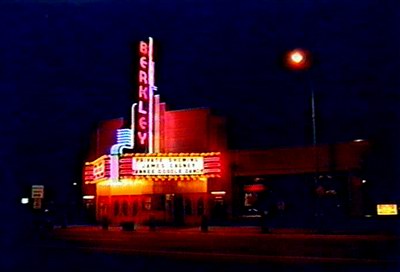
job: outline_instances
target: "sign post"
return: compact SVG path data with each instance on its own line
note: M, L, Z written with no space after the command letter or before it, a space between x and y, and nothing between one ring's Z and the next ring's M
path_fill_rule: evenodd
M41 209L42 205L42 199L40 198L35 198L33 202L33 209Z
M41 209L42 207L42 200L44 197L44 186L42 185L32 185L31 196L33 199L33 209Z

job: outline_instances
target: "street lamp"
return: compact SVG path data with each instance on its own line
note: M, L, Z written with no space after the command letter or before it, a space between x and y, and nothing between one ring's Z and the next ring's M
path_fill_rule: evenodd
M288 52L285 57L285 65L291 70L300 71L304 71L308 70L311 66L311 55L307 50L301 49L295 49ZM315 106L315 102L313 86L310 83L311 92L311 96L312 118L313 141L314 148L317 142L316 133L316 123Z
M296 49L289 51L286 56L286 60L285 62L289 69L294 70L307 70L311 65L311 55L307 50L301 49Z
M322 197L328 192L332 194L336 194L337 193L333 190L326 191L323 185L318 185L322 180L318 182L319 162L319 157L316 146L317 142L316 127L316 120L315 103L314 90L311 79L310 75L307 75L310 86L311 96L312 123L313 141L313 150L315 158L315 165L314 182L317 187L316 188L317 199L315 208L317 219L317 228L319 232L325 227L324 212ZM285 57L285 63L287 67L291 70L300 71L304 71L308 70L311 66L311 54L307 50L301 49L295 49L288 52ZM330 179L332 177L326 176Z

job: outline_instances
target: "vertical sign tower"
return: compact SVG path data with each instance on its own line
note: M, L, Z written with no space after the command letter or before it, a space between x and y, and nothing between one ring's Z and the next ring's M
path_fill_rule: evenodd
M154 118L154 92L156 88L154 84L154 72L153 49L153 40L150 36L148 42L141 41L139 45L139 62L138 85L138 90L137 103L132 104L131 119L131 129L119 129L117 133L117 143L112 146L110 150L110 179L114 181L119 181L119 158L125 148L133 149L135 153L154 153Z
M148 43L141 41L139 45L139 63L138 86L138 91L137 106L133 107L132 129L134 130L134 151L140 153L153 153L154 143L153 137L154 123L154 90L156 89L154 85L154 72L153 49L153 40L150 36Z

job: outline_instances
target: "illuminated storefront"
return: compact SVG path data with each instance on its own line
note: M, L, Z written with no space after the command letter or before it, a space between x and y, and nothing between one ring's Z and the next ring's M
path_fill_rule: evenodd
M168 110L166 104L161 102L159 96L155 95L153 42L151 38L147 42L139 42L139 57L138 86L136 103L132 105L130 120L125 120L121 118L102 122L93 136L92 144L84 169L83 196L86 207L93 210L97 221L106 218L116 224L128 221L145 224L152 217L160 223L173 224L200 224L202 214L217 220L233 219L245 216L258 216L272 204L280 210L293 210L299 221L314 213L314 199L322 187L315 183L316 174L324 179L331 177L336 181L334 188L329 188L329 184L323 188L323 193L328 195L328 200L342 198L347 213L357 215L362 213L362 199L358 185L360 178L357 174L362 167L361 162L368 149L368 141L311 147L285 148L266 150L228 150L224 117L214 116L209 109Z
M106 217L114 222L134 220L136 222L145 222L150 216L154 216L157 220L172 223L178 218L184 223L198 223L199 217L204 214L207 208L208 196L208 182L221 178L221 164L219 152L211 152L207 153L164 153L150 154L132 153L124 154L119 157L119 178L115 180L111 179L111 170L110 166L111 156L103 156L95 161L86 163L85 170L85 181L87 185L92 184L96 186L96 196L97 220Z
M84 184L83 188L86 205L94 207L97 221L106 218L115 224L126 221L145 222L152 216L159 222L185 224L196 224L200 222L201 216L212 212L213 206L227 206L230 200L227 196L213 193L215 192L228 192L230 197L229 175L226 171L226 150L225 135L221 134L224 124L223 119L212 115L208 109L196 109L176 111L167 111L165 103L160 102L159 96L154 94L156 89L154 81L153 40L149 38L148 42L140 41L139 48L138 95L136 104L132 104L131 127L124 127L125 122L122 118L104 122L97 131L89 157L84 170Z

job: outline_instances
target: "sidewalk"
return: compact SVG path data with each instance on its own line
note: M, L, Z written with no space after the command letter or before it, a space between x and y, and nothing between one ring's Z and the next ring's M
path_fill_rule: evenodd
M315 232L315 230L307 229L281 228L271 229L270 233L262 233L261 228L254 226L209 226L207 232L202 232L200 226L196 227L184 227L162 226L156 226L154 230L150 230L149 226L145 225L136 225L134 231L125 231L119 226L110 226L107 230L103 230L101 226L77 225L73 225L63 229L57 226L55 229L63 230L67 232L70 230L75 230L81 232L100 232L98 231L109 232L136 233L158 233L191 234L207 234L214 235L212 234L227 236L271 236L276 237L283 236L300 237L304 238L305 236L322 239L359 239L363 240L386 239L391 239L400 240L400 235L391 233L363 233L333 232L324 234Z
M200 227L156 227L154 231L145 225L136 226L135 231L123 231L121 227L113 226L106 230L102 229L101 226L90 226L74 225L64 229L60 228L55 228L48 238L30 245L54 252L54 250L78 252L100 252L114 255L143 256L154 256L177 260L208 261L212 260L218 262L222 261L244 263L260 262L269 263L275 262L280 263L290 262L297 263L319 263L346 264L353 263L398 265L400 237L391 235L375 234L351 234L319 234L313 233L308 230L294 229L276 229L267 234L261 232L261 228L253 226L210 226L208 232L201 232Z

